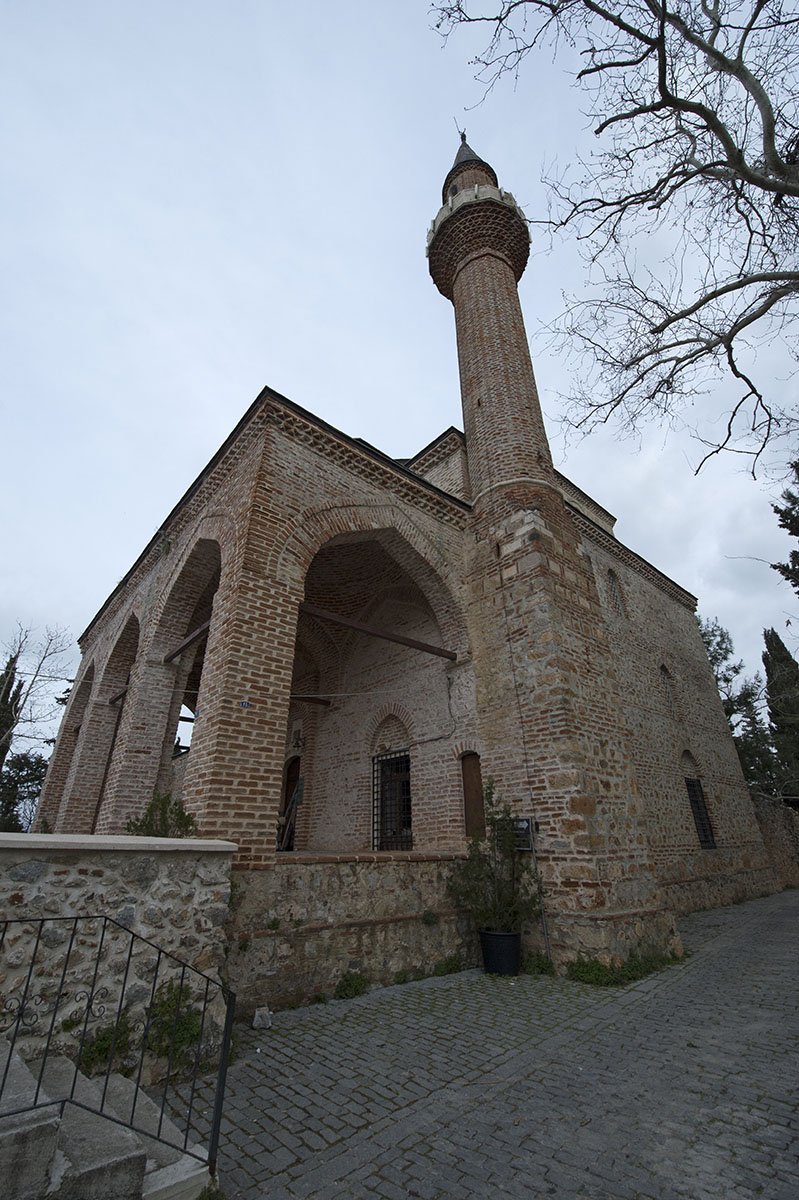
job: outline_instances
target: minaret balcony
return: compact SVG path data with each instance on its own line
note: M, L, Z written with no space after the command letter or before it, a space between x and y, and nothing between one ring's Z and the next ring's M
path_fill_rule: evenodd
M444 222L465 205L488 202L499 203L513 210L527 226L524 214L511 193L501 188L485 184L477 184L458 190L454 195L450 195L432 222L428 231L426 255L429 254L430 245Z

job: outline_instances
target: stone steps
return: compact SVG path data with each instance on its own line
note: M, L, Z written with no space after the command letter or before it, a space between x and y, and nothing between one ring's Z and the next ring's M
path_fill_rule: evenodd
M68 1059L57 1056L49 1058L38 1086L39 1063L27 1065L13 1053L0 1109L0 1171L4 1200L112 1200L194 1200L210 1179L204 1163L147 1135L157 1133L160 1118L162 1135L181 1142L181 1133L142 1091L136 1096L133 1082L119 1075L111 1075L103 1099L104 1076L100 1081L83 1077ZM78 1103L67 1103L60 1117L57 1103L12 1116L3 1113L33 1101L38 1087L38 1104L71 1096ZM146 1132L137 1132L116 1121L130 1120L135 1100L135 1123ZM0 1072L5 1069L8 1053L0 1052ZM112 1119L80 1106L106 1111Z

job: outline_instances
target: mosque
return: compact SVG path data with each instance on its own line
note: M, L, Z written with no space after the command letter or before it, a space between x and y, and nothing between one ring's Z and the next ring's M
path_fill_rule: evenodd
M677 914L773 891L779 886L767 856L697 626L694 596L616 539L613 516L552 466L517 290L529 254L529 227L518 205L463 137L429 232L427 254L432 281L455 309L464 432L451 427L407 461L394 459L265 387L79 638L83 655L40 802L37 827L84 835L120 833L156 792L181 796L203 835L236 842L237 922L247 933L249 959L236 967L250 992L312 990L348 964L362 963L383 980L426 954L419 913L437 913L436 953L461 944L445 883L452 863L483 824L483 784L489 779L517 814L544 881L546 930L555 960L678 948Z

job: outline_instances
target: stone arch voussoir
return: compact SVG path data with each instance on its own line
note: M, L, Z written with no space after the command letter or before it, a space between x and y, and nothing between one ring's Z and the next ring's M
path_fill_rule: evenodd
M452 756L459 761L467 754L476 754L481 758L483 753L481 747L475 738L465 738L457 740L452 746L451 749Z

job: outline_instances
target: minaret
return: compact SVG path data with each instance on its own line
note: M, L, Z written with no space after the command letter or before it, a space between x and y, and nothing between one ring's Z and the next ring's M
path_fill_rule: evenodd
M514 508L531 487L555 487L551 455L542 418L517 287L528 260L530 240L526 219L511 194L498 187L495 171L472 150L462 132L460 147L442 188L443 205L432 224L428 238L429 271L440 292L454 303L465 435L474 503L479 509L490 496L494 514Z
M465 607L475 680L477 718L484 778L493 777L500 795L520 813L534 817L553 948L561 961L583 953L624 959L632 948L666 950L678 946L672 915L662 910L637 789L624 705L593 570L575 520L562 495L545 432L517 290L529 253L529 228L512 195L500 188L493 168L477 156L463 138L443 188L443 204L428 234L429 268L435 284L454 305L465 435L473 506L470 536L465 539Z

